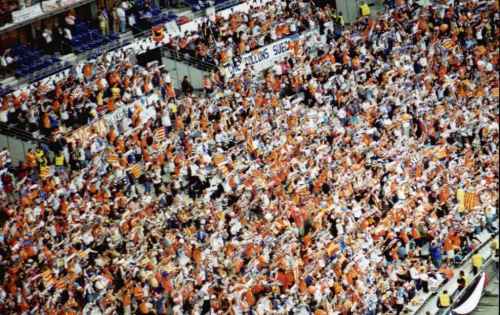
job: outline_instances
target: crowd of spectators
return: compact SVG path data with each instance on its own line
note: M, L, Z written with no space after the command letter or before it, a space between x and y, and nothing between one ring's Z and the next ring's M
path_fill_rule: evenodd
M227 17L217 16L213 19L208 18L198 26L198 30L184 35L172 38L167 45L172 49L188 54L204 61L218 65L228 64L232 59L250 52L288 36L317 28L323 28L327 21L331 21L334 14L333 7L327 6L322 8L314 7L311 2L283 1L271 1L260 4L252 5L249 12L235 12Z
M453 275L452 264L478 245L477 235L483 231L495 232L498 200L498 34L498 3L494 1L472 1L422 8L410 1L373 18L363 18L341 32L327 30L316 47L306 46L307 38L290 43L291 54L262 75L247 70L231 78L218 71L211 74L209 95L175 95L168 74L154 66L146 70L134 65L126 53L100 57L97 64L84 70L53 93L69 98L83 97L71 90L75 79L90 85L82 94L110 85L111 93L124 98L122 85L135 86L127 97L156 95L154 115L144 122L138 105L121 122L71 143L60 136L49 147L34 149L20 166L1 161L0 214L0 313L28 313L155 314L398 314L418 296ZM104 76L102 68L116 71Z
M144 70L128 62L112 63L104 57L94 63L81 64L74 68L64 77L53 82L39 82L31 86L29 90L18 93L12 93L3 97L0 113L0 122L19 128L24 128L32 132L37 132L49 138L53 133L65 133L90 123L104 113L111 112L120 105L128 103L144 94L142 88L151 82L144 82L144 78L141 74Z
M66 132L87 124L102 114L116 107L115 103L128 100L139 93L138 88L140 84L130 64L126 70L120 65L110 66L106 63L99 63L95 65L85 65L85 71L79 66L67 76L57 82L53 88L48 88L51 83L34 85L29 92L17 95L13 93L2 98L2 106L0 110L0 121L14 127L26 129L31 132L39 132L45 136L49 136L54 132ZM202 25L199 35L187 34L180 38L176 37L168 44L182 53L187 53L204 60L221 59L225 63L237 56L273 42L285 36L313 28L317 26L323 29L325 22L330 20L333 11L328 8L317 10L303 2L268 2L264 7L256 6L249 14L237 13L230 16L228 20L218 19L215 26L209 22ZM69 11L60 27L52 28L46 27L43 32L44 46L47 52L59 51L69 44L63 45L65 40L69 43L72 38L72 29L75 22L74 14ZM102 17L106 22L100 27L104 34L109 28L107 17ZM108 84L107 78L119 76L121 80L113 80L113 84ZM112 88L120 92L112 97ZM99 16L108 16L103 10ZM6 56L5 61L15 62ZM118 6L122 7L127 2L123 2ZM233 46L226 43L235 42ZM119 31L116 26L113 31Z

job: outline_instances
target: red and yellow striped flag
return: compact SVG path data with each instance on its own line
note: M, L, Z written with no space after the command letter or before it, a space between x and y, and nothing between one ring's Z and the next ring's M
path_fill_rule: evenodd
M40 177L43 179L45 179L50 176L50 167L48 166L43 166L45 167L41 167L40 172Z
M224 164L223 164L219 166L219 170L223 173L224 176L227 176L229 173L229 171L226 165Z
M476 193L472 192L465 192L464 199L464 203L465 209L470 210L471 210L476 207L478 201L478 197Z
M139 164L133 164L129 169L129 170L134 177L137 178L141 176L142 174L142 170Z
M64 280L65 279L60 279L55 281L55 286L57 289L61 289L61 290L66 288L66 284Z
M160 143L164 141L165 139L165 129L162 127L158 128L157 128L154 133L154 140L156 143Z
M120 166L118 155L115 153L109 153L107 159L108 163L111 165L116 167Z
M43 281L46 287L47 286L53 284L54 280L54 279L49 269L41 274Z
M212 161L216 167L217 167L224 162L225 158L224 160L224 155L223 155L219 153L216 154L215 153L212 159Z

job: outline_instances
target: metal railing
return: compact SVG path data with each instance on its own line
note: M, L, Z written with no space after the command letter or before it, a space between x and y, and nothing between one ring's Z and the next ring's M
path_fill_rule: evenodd
M448 308L441 311L438 315L448 315L452 313L452 309L456 308L469 291L470 294L470 285L459 291L457 290L452 294L453 302ZM493 256L494 258L495 253L492 254L485 262L478 273L475 275L470 283L472 284L476 283L477 279L481 277L482 272L487 271L491 266L494 262ZM486 245L490 243L493 238L498 237L498 232L495 235L483 244L478 250L478 251Z
M210 71L216 69L217 65L213 63L206 61L201 60L200 58L196 58L192 56L187 52L178 51L164 45L159 47L162 51L162 56L182 62L199 69L203 71ZM134 35L133 39L139 38L143 38L152 36L152 30L148 29Z
M168 47L163 46L161 49L162 51L162 55L167 58L173 59L187 64L203 71L209 72L217 68L215 64L198 59L191 56L186 52L177 51Z
M460 267L462 266L470 260L473 255L477 253L493 240L493 238L498 237L498 232L497 232L492 236L486 240L479 246L462 258L462 260L456 266L456 267ZM416 310L412 311L412 314L418 314L432 299L436 295L443 290L444 286L449 282L447 281L443 281L436 290L429 295L420 305ZM454 292L453 291L452 295L456 295L458 293ZM442 314L446 314L444 313L439 313Z
M0 134L1 134L18 139L18 140L34 142L35 143L42 144L40 143L48 144L48 140L43 137L37 137L28 131L19 128L14 126L10 126L10 125L4 123L0 123Z
M34 5L38 5L44 13L22 21L15 23L15 22L7 24L1 27L0 28L0 33L4 33L29 25L38 20L50 18L51 17L70 10L71 9L85 5L95 1L96 0L83 0L78 2L77 2L70 5L58 8L52 11L45 12L41 2Z
M243 0L228 0L230 1L226 1L215 6L215 10L218 11L224 10L237 5L244 2Z

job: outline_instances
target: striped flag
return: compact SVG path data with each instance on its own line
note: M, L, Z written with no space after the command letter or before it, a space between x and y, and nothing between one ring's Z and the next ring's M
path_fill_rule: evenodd
M50 167L48 166L43 166L45 167L41 167L40 172L40 176L43 180L44 179L50 176Z
M55 281L55 287L58 289L65 289L66 285L66 284L64 280L65 279L60 279Z
M214 154L213 158L212 159L213 163L217 166L221 165L220 164L224 162L224 160L225 160L223 155L221 154Z
M115 153L109 153L109 154L107 158L108 163L113 166L116 167L120 166L119 159L118 155Z
M134 177L137 178L141 176L142 174L142 170L139 164L133 164L129 169L129 170Z
M227 176L229 173L229 171L226 165L225 166L224 164L220 166L219 169L223 174L225 176Z
M464 199L465 193L463 189L457 189L456 196L456 198L458 202L458 208L459 212L463 212L465 209L465 204Z
M164 141L165 139L165 129L162 127L158 128L157 128L154 133L154 140L156 143L160 143Z
M465 192L464 197L464 205L465 209L470 210L472 210L477 204L478 197L476 193L470 192Z
M46 287L52 286L54 283L54 279L50 271L48 270L41 274L43 281Z

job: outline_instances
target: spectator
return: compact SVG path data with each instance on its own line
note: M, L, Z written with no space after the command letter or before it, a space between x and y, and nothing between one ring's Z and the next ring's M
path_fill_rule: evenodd
M187 76L184 76L183 80L181 84L183 94L186 95L190 95L194 90L190 82L189 81Z
M462 269L460 272L459 278L457 279L458 285L458 289L457 287L458 292L460 292L466 288L468 286L469 282L466 276L464 271Z
M432 262L436 268L440 268L442 259L442 251L441 244L435 243L437 242L432 242L431 245L430 250L431 254Z
M98 16L99 24L100 29L103 36L107 36L109 33L109 19L108 14L106 9L102 9L99 14Z
M446 309L450 306L452 302L451 298L448 293L447 290L444 290L439 296L438 303L438 307L442 309Z
M483 262L483 257L478 253L477 253L472 256L472 271L473 275L477 275L479 272L482 266Z
M116 10L116 14L119 21L119 27L120 33L124 33L126 31L127 19L126 11L127 9L127 2L123 2L117 6Z
M48 25L47 24L43 30L42 35L42 36L44 40L43 45L47 54L52 54L54 51L54 44L53 33L51 29L50 29Z

